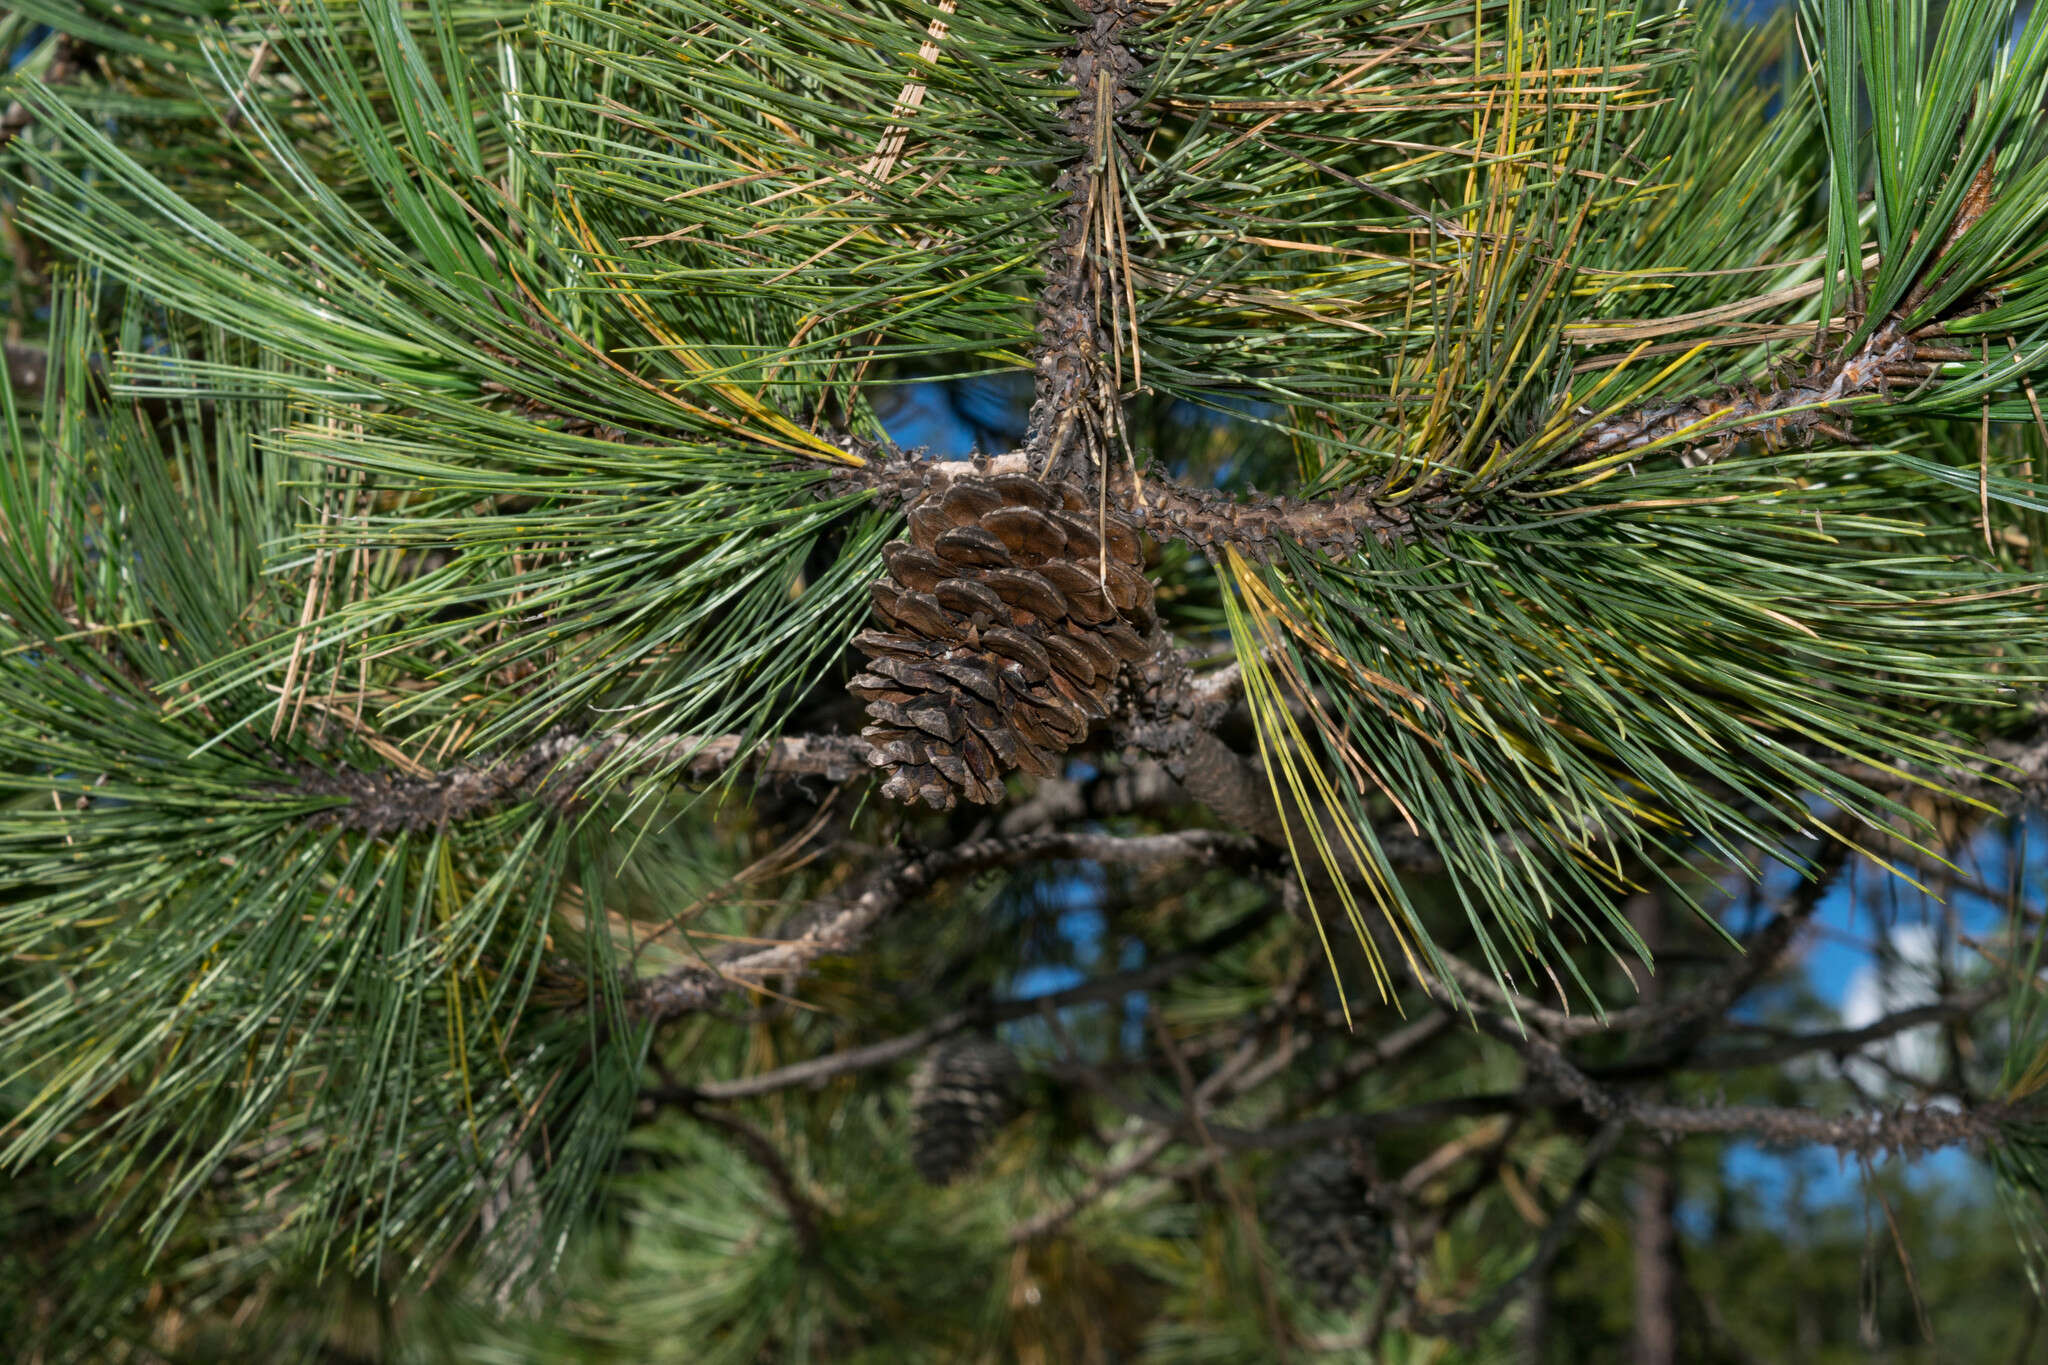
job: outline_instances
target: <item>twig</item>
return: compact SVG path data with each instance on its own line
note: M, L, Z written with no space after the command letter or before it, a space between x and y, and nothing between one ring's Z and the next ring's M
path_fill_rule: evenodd
M1133 85L1140 64L1123 42L1125 26L1139 16L1133 0L1077 0L1085 22L1062 66L1077 92L1060 110L1068 140L1078 153L1053 184L1064 199L1037 300L1034 400L1028 414L1025 448L1032 472L1058 471L1060 477L1110 467L1106 439L1121 426L1121 401L1112 372L1119 340L1103 330L1101 315L1105 295L1115 315L1129 291L1127 253L1111 249L1124 211L1114 127L1140 99Z
M1097 1170L1082 1189L1066 1200L1013 1226L1007 1235L1008 1243L1015 1245L1036 1241L1056 1231L1117 1187L1150 1165L1179 1135L1172 1129L1158 1126L1127 1155Z
M2021 1107L1993 1101L1964 1110L1946 1104L1899 1108L1888 1113L1826 1114L1816 1110L1759 1106L1711 1106L1643 1105L1630 1108L1627 1118L1632 1125L1672 1137L1714 1134L1745 1135L1771 1147L1828 1146L1841 1153L1862 1157L1889 1154L1910 1158L1951 1147L1986 1148L2003 1143L2003 1124L2023 1115Z
M1410 1324L1415 1331L1469 1342L1518 1296L1523 1286L1544 1276L1562 1249L1600 1167L1623 1134L1624 1124L1610 1119L1588 1145L1579 1174L1546 1225L1531 1261L1492 1292L1483 1303L1469 1310L1417 1320Z
M1824 1051L1843 1057L1869 1044L1914 1027L1965 1018L2010 994L2009 984L1993 981L1957 997L1897 1012L1863 1027L1795 1035L1765 1046L1707 1053L1685 1060L1685 1070L1736 1070L1775 1065L1794 1058ZM1607 1080L1622 1072L1618 1067L1615 1073L1594 1072Z
M1366 1074L1427 1044L1450 1030L1453 1020L1447 1013L1430 1013L1379 1039L1357 1043L1341 1062L1319 1077L1309 1092L1309 1103L1318 1103L1334 1095Z
M1824 846L1822 864L1776 907L1771 919L1743 946L1742 953L1718 978L1667 999L1593 1015L1573 1015L1499 985L1491 975L1451 955L1445 955L1446 971L1465 994L1489 1001L1516 1018L1563 1039L1654 1029L1671 1031L1717 1017L1774 968L1800 927L1809 920L1847 862L1847 848L1835 840ZM1456 1005L1456 999L1438 983L1424 983L1441 1002Z
M988 866L1059 859L1083 859L1140 866L1177 862L1211 863L1227 858L1249 858L1257 846L1245 836L1202 830L1187 830L1174 833L1123 838L1106 834L1058 833L981 840L919 856L894 858L869 876L861 890L849 900L814 907L806 916L807 926L793 937L766 945L738 945L708 961L636 983L632 991L642 1016L661 1022L700 1009L725 992L758 987L769 978L797 974L818 958L850 950L874 923L945 876Z
M654 1092L649 1098L669 1102L687 1095L707 1100L725 1101L772 1093L804 1085L818 1085L838 1076L885 1065L920 1053L933 1042L964 1030L1080 1004L1120 1000L1133 992L1155 989L1190 969L1206 963L1269 923L1276 910L1270 905L1240 917L1181 951L1140 968L1040 996L992 1003L978 1008L955 1011L917 1030L880 1042L812 1058L770 1071L731 1080L699 1082L676 1091Z
M1007 1237L1012 1245L1037 1240L1053 1232L1145 1168L1194 1125L1200 1124L1203 1111L1228 1093L1259 1053L1248 1046L1222 1065L1191 1092L1187 1110L1170 1122L1156 1123L1155 1128L1131 1153L1096 1172L1079 1192L1067 1200L1012 1227Z
M1913 1156L1951 1146L1983 1147L2003 1142L2003 1124L2025 1112L2024 1107L1995 1101L1964 1110L1947 1103L1879 1112L1827 1115L1815 1110L1751 1105L1675 1105L1640 1102L1622 1088L1604 1085L1573 1064L1554 1043L1522 1033L1500 1016L1475 1011L1478 1026L1515 1048L1530 1066L1560 1094L1603 1123L1616 1121L1670 1137L1705 1134L1745 1134L1768 1146L1824 1145L1865 1160L1882 1152Z
M839 782L867 771L866 745L856 737L832 735L789 736L744 749L741 736L677 736L645 743L616 730L591 734L560 732L545 737L514 756L411 774L401 771L320 773L303 771L295 784L280 784L272 789L277 794L340 798L342 803L319 812L319 821L376 834L436 828L514 800L547 799L565 806L573 802L584 779L606 763L638 772L681 764L686 775L699 781L718 775L744 759L766 777L812 776Z

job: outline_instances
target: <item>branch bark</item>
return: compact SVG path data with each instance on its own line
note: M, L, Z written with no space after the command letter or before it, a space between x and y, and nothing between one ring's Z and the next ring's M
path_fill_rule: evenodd
M1558 462L1575 464L1660 443L1682 442L1687 448L1682 458L1691 465L1731 452L1739 440L1758 439L1774 449L1807 438L1829 423L1834 405L1885 395L1890 383L1908 378L1904 368L1920 360L1921 345L1894 324L1879 328L1854 354L1829 361L1816 360L1799 382L1765 395L1752 390L1733 390L1690 400L1657 404L1593 424ZM1702 450L1709 442L1714 448L1710 455Z
M1137 866L1184 862L1202 864L1251 858L1257 845L1244 836L1205 830L1187 830L1169 834L1126 837L1085 833L1054 833L973 841L950 849L893 858L869 875L858 892L849 899L815 906L802 917L803 927L791 937L774 943L737 945L704 962L635 983L631 991L642 1016L660 1022L701 1009L729 991L758 988L770 978L796 976L819 958L849 951L878 921L946 876L989 866L1060 859L1083 859Z
M1899 1011L1863 1027L1795 1035L1767 1045L1709 1053L1688 1059L1686 1070L1736 1070L1775 1065L1800 1057L1823 1052L1845 1057L1867 1045L1912 1028L1964 1019L2009 995L2011 986L1994 980L1954 998Z
M1122 312L1128 280L1122 232L1124 211L1116 126L1140 100L1133 86L1140 64L1124 42L1125 29L1140 15L1132 0L1077 0L1087 22L1062 67L1078 92L1061 110L1067 133L1078 154L1054 182L1064 199L1038 298L1034 393L1025 448L1035 469L1065 478L1094 467L1107 469L1109 437L1122 426L1120 384L1111 370L1119 339L1103 330L1101 314L1106 295L1113 316Z
M1086 1003L1121 1000L1133 992L1154 989L1250 936L1272 919L1274 908L1266 907L1243 916L1179 952L1137 969L1031 998L994 1002L979 1008L954 1011L922 1028L876 1043L814 1057L766 1072L724 1081L709 1081L649 1095L659 1103L692 1096L708 1100L725 1101L762 1095L805 1085L816 1086L842 1075L882 1066L914 1056L939 1039L974 1028Z
M1586 1150L1581 1169L1566 1195L1547 1222L1531 1261L1496 1289L1478 1307L1460 1312L1416 1319L1409 1324L1416 1331L1468 1343L1523 1293L1524 1286L1541 1281L1563 1248L1599 1170L1622 1135L1624 1125L1614 1120L1603 1127Z
M432 829L517 800L544 799L565 806L573 803L584 780L605 763L621 763L634 772L681 764L684 775L700 781L719 776L741 761L753 766L764 777L809 776L839 782L868 771L867 746L856 737L835 735L788 736L747 748L740 736L681 736L645 743L616 730L589 734L565 732L548 735L514 756L415 774L393 769L379 771L301 772L296 783L274 787L278 794L341 798L339 804L320 813L320 821L374 834Z

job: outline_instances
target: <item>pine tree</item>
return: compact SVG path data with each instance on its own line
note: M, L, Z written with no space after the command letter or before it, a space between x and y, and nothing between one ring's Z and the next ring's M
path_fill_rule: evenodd
M2042 562L2048 481L2048 9L2011 0L1818 0L1754 33L1712 6L1536 0L509 0L18 0L0 20L7 383L0 397L0 1145L7 1329L37 1359L993 1359L1558 1358L1542 1307L1660 1140L1711 1161L1729 1140L1824 1144L1862 1162L1960 1145L1984 1154L2030 1267L2048 1252L2048 1030L2022 808L2044 783ZM1855 1032L1751 1015L1827 895L1886 877L1945 898L1937 994ZM898 446L883 419L909 384L1029 379L1016 439L961 460ZM1881 1094L1841 1057L1937 1023L1944 1059ZM1699 1359L1741 1342L1697 1294ZM1645 896L1673 910L1652 955L1629 912ZM993 1030L1019 1073L956 1047ZM967 1160L1013 1106L1001 1162ZM1373 1262L1346 1278L1315 1233Z

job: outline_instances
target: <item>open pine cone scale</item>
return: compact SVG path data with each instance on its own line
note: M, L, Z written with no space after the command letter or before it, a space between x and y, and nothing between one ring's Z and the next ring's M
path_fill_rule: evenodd
M1059 773L1058 755L1084 738L1091 724L1106 718L1121 666L1149 658L1156 617L1152 584L1143 571L1142 546L1135 527L1113 512L1103 517L1077 487L1050 485L1018 474L963 478L921 498L908 512L908 539L885 548L885 575L872 586L876 627L853 639L870 663L849 685L868 705L870 762L889 771L884 794L945 810L960 798L991 805L1003 796L1001 777L1013 768L1044 777Z

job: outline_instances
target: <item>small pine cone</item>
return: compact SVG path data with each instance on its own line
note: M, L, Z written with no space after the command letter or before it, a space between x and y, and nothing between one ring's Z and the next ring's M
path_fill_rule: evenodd
M1385 1224L1369 1201L1370 1185L1350 1156L1332 1151L1303 1156L1279 1173L1270 1189L1261 1215L1267 1238L1289 1273L1324 1307L1346 1310L1356 1308L1362 1300L1363 1281L1370 1279L1384 1264L1391 1238Z
M1058 774L1057 756L1083 738L1092 722L1106 718L1120 667L1151 656L1146 639L1156 625L1153 586L1143 571L1139 536L1127 520L1111 512L1105 523L1078 488L1052 486L1018 474L965 478L919 500L909 511L909 539L886 547L887 574L872 587L878 629L864 630L853 641L870 660L849 688L868 703L870 763L889 770L884 795L949 810L961 796L981 805L1001 801L1001 776L1014 767L1042 777Z
M994 1133L1016 1115L1020 1069L1009 1049L991 1040L968 1040L945 1044L928 1052L913 1076L911 1086L911 1152L913 1164L923 1179L935 1185L946 1185L973 1165Z

